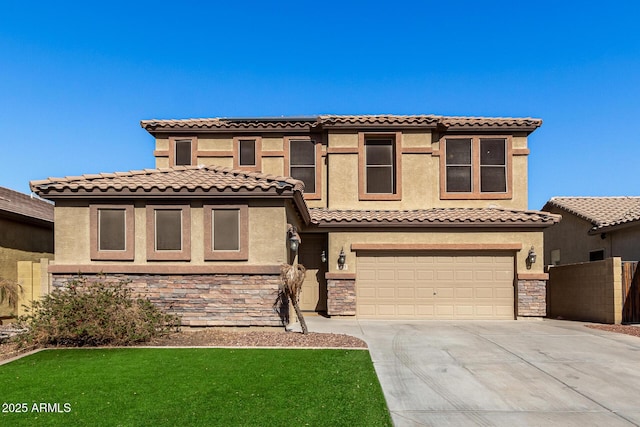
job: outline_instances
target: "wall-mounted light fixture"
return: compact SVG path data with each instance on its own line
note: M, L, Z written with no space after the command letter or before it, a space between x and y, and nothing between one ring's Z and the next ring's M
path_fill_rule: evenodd
M322 263L326 263L327 261L326 251L325 253L324 249L321 253L321 261Z
M338 267L340 270L344 269L346 261L346 256L344 252L343 248L342 248L338 258Z
M531 269L531 266L536 262L537 256L537 255L534 250L534 247L532 246L529 251L526 260L526 265L527 269Z
M289 230L288 231L290 248L292 252L297 252L301 241L300 237L295 226L290 226Z

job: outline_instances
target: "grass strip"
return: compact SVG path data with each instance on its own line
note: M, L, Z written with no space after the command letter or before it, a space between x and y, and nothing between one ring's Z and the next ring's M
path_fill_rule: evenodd
M123 349L81 349L47 350L15 361L0 367L1 412L0 425L25 426L58 426L85 425L108 426L271 426L276 425L387 426L391 423L382 392L368 352L360 350L273 349L164 349Z

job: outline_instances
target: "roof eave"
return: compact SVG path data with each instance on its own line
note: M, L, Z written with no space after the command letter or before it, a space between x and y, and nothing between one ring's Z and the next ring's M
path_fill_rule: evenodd
M513 222L475 223L463 222L441 223L434 223L414 221L320 221L314 221L312 224L319 228L368 228L373 227L396 228L424 228L428 229L433 228L511 228L529 229L532 228L547 228L557 223L557 221L541 222Z
M588 235L596 235L609 232L613 232L633 227L640 226L640 219L634 220L616 224L612 225L599 226L595 226L588 231Z
M288 198L293 197L293 190L289 189L278 190L274 189L264 190L229 189L219 190L215 188L208 191L198 190L193 191L184 189L176 192L169 188L165 191L159 190L133 190L128 189L116 190L112 189L106 190L89 191L81 189L76 191L72 190L55 191L50 193L41 191L36 188L35 192L41 197L49 200L64 199L120 199L124 198L137 199L180 198L178 199L193 198L275 198L281 197Z

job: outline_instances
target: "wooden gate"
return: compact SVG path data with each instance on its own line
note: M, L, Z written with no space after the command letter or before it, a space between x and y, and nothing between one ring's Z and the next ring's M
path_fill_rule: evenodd
M622 262L622 292L623 304L622 323L640 323L640 274L638 266L639 262Z

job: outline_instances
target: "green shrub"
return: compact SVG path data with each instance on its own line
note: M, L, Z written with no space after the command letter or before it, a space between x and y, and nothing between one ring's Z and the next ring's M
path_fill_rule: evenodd
M144 342L178 327L179 317L164 313L146 299L133 296L126 280L110 283L100 277L92 281L80 277L69 281L65 288L57 289L40 299L33 302L29 308L29 314L20 318L21 324L27 328L28 332L20 336L19 341L24 344L42 346L50 345L71 346L91 346L114 345L121 346Z

